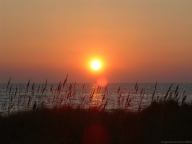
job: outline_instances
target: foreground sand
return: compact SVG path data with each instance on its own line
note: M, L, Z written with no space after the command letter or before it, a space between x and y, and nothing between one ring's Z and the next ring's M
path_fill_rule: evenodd
M6 144L128 144L126 143L135 144L155 144L162 143L166 141L188 141L192 140L192 105L186 104L179 106L174 100L162 103L154 103L149 107L140 112L129 112L121 110L115 110L111 112L101 111L94 109L85 110L79 109L72 109L69 107L57 108L49 110L45 108L27 112L22 112L5 117L0 118L0 142Z

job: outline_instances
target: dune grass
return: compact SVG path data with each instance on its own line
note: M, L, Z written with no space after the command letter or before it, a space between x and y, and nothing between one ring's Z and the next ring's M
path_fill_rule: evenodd
M110 109L106 109L108 102L109 93L108 88L95 87L90 93L90 95L78 97L81 102L75 105L72 101L75 94L75 84L67 84L67 76L64 81L59 83L56 87L48 87L47 81L43 84L38 86L38 85L29 81L26 85L25 93L19 93L19 88L13 89L10 79L7 84L6 89L6 93L9 99L4 107L7 114L0 116L0 138L1 143L16 144L80 144L151 144L156 144L168 141L188 141L192 140L192 104L186 101L187 97L184 90L182 91L178 84L175 88L171 83L164 96L160 97L157 94L158 83L154 84L154 90L151 95L151 102L147 107L143 107L143 102L145 98L145 89L139 87L138 83L135 84L133 91L129 91L125 96L120 86L117 90L117 96L116 103L118 107ZM97 92L103 93L98 105L89 105L85 107L87 100L91 100ZM136 111L132 111L129 109L133 94L139 95L140 97ZM41 98L47 95L47 91L53 92L48 104ZM13 111L16 105L24 105L25 110L21 109L16 111ZM38 101L33 99L38 96ZM83 92L85 86L81 87ZM50 102L53 107L49 107Z

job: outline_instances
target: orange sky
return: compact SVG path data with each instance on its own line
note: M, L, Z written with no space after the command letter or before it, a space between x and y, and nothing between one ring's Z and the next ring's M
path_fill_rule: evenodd
M192 81L192 63L192 8L192 0L163 0L159 1L149 0L145 1L141 0L49 0L0 0L0 79L3 80L7 79L11 76L18 80L25 80L30 79L39 80L48 79L52 81L63 79L68 72L71 80L76 81L91 81L100 77L104 77L112 82L153 81ZM87 70L87 59L95 55L103 58L106 63L105 71L99 75L94 75Z

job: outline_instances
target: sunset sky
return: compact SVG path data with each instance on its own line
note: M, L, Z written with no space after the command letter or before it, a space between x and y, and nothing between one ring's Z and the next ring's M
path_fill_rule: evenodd
M57 81L64 78L68 72L70 80L79 82L86 81L92 81L98 78L104 78L111 82L133 82L137 81L144 82L152 82L156 81L165 82L173 81L184 82L188 82L192 81L192 0L0 0L0 81L7 80L10 76L17 80L25 80L32 79L37 81L47 79L51 81ZM101 73L97 74L90 71L88 67L89 60L95 57L100 58L105 64Z

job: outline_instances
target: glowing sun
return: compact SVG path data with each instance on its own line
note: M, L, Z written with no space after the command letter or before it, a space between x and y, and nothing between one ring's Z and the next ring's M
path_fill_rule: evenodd
M103 63L101 59L92 59L90 62L90 68L91 70L96 72L101 71L103 67Z

